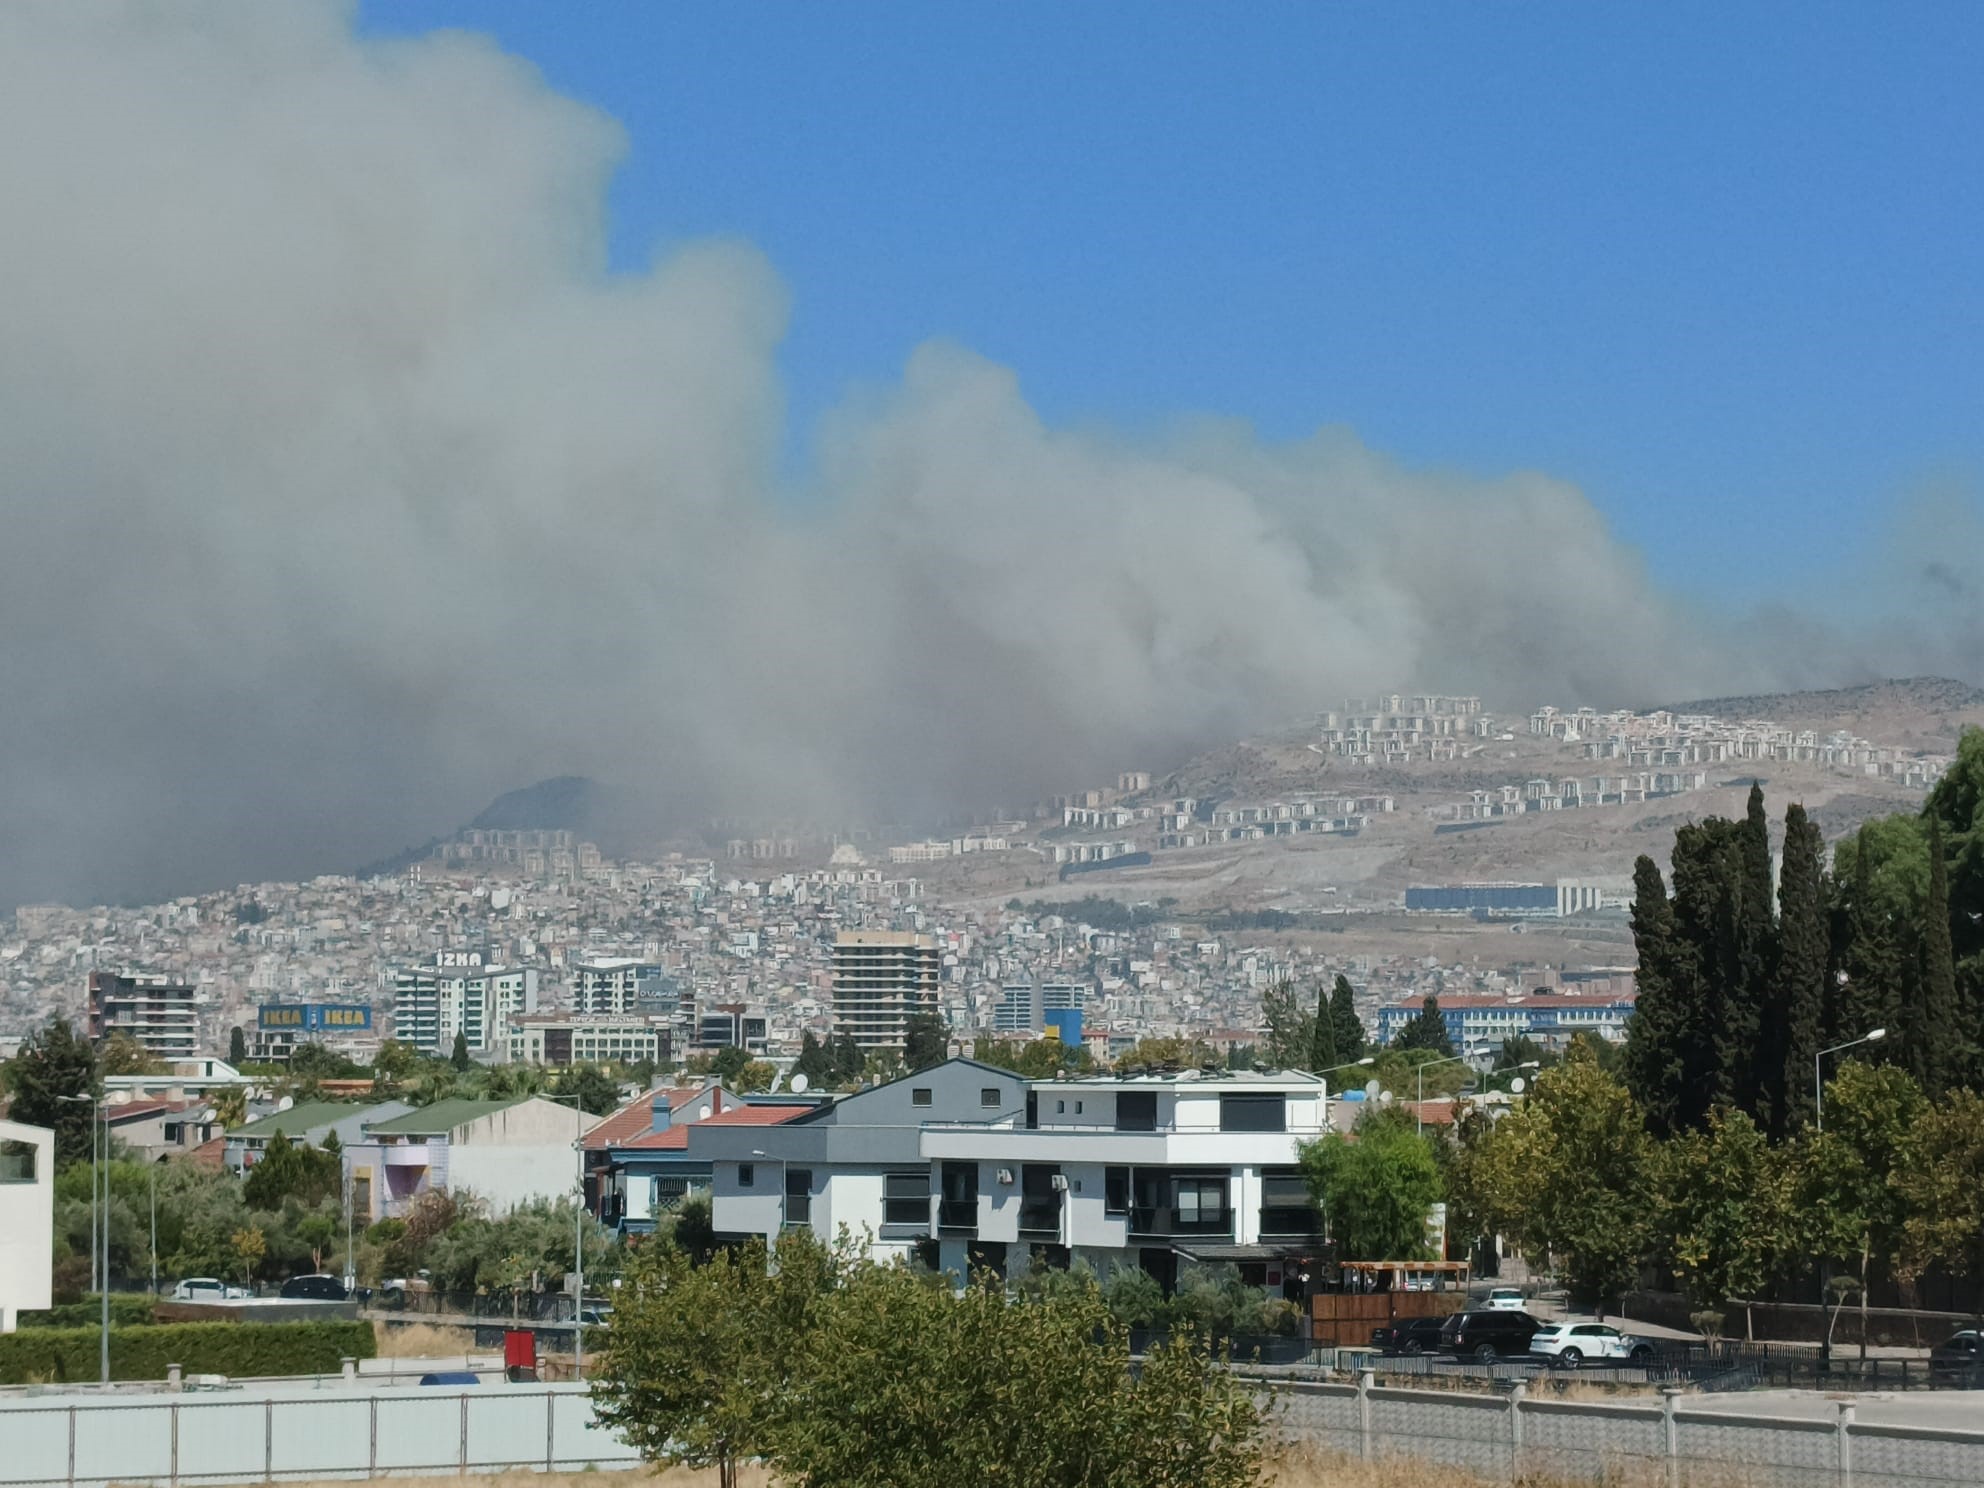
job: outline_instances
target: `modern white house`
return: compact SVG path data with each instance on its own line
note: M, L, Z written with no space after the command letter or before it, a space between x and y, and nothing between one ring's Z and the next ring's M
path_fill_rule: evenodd
M784 1229L804 1227L829 1244L846 1231L877 1258L906 1257L920 1250L928 1257L932 1222L932 1165L920 1148L928 1122L965 1120L1024 1121L1028 1082L1013 1072L961 1057L836 1100L795 1109L756 1103L716 1115L688 1129L687 1153L710 1161L713 1227L721 1235L773 1237Z
M1248 1279L1280 1289L1321 1249L1318 1220L1298 1164L1298 1145L1325 1132L1327 1085L1320 1077L1293 1072L1188 1072L1036 1081L1019 1112L934 1120L921 1131L920 1149L929 1164L938 1264L959 1274L982 1267L1010 1273L1035 1262L1061 1266L1080 1260L1102 1275L1122 1266L1141 1267L1170 1287L1181 1259L1238 1264Z
M532 1200L574 1198L579 1191L582 1135L597 1119L569 1105L532 1097L513 1100L444 1100L427 1107L365 1123L358 1139L344 1144L345 1170L351 1186L353 1212L367 1221L403 1215L427 1192L473 1193L497 1216Z
M21 1311L47 1308L51 1302L55 1158L53 1130L0 1119L0 1332L15 1331Z

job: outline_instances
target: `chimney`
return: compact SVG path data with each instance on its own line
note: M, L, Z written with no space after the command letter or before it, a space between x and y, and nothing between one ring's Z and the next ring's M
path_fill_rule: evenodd
M657 1091L651 1099L651 1133L659 1133L669 1130L672 1118L672 1113L667 1092Z

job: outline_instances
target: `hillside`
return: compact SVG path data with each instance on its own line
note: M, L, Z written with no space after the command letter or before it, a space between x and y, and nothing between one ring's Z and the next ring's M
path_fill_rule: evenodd
M1784 725L1826 732L1843 729L1876 741L1924 751L1950 752L1965 725L1984 726L1984 689L1952 678L1917 677L1882 681L1835 689L1703 699L1661 705L1676 713L1704 713L1731 719L1767 719Z

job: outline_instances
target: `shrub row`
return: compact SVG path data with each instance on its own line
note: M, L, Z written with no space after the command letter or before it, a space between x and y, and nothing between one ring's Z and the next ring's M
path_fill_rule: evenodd
M98 1325L101 1314L101 1303L98 1294L87 1294L80 1302L58 1304L48 1309L23 1311L19 1317L19 1326L27 1328L93 1328ZM112 1293L110 1299L110 1320L113 1328L150 1325L155 1321L154 1310L156 1299L147 1294Z
M375 1351L374 1331L368 1322L343 1321L269 1324L216 1323L164 1324L111 1330L110 1361L113 1379L164 1379L169 1364L180 1363L188 1374L206 1373L248 1377L336 1372L345 1357L371 1357ZM99 1379L99 1330L94 1327L24 1329L0 1336L0 1384L81 1382Z

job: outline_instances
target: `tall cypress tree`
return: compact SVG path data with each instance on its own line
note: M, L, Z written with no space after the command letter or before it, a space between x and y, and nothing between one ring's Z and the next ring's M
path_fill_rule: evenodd
M1970 1075L1971 1051L1970 1031L1962 1026L1957 1000L1944 841L1940 818L1932 812L1928 814L1929 840L1929 882L1921 935L1921 980L1920 1033L1924 1046L1921 1063L1935 1083L1925 1082L1925 1088L1932 1096L1965 1081Z
M1824 1039L1827 1045L1853 1040L1878 1027L1891 1031L1887 1042L1857 1051L1856 1056L1870 1061L1907 1062L1911 1036L1910 1017L1904 1006L1904 962L1892 918L1877 899L1873 878L1872 836L1864 828L1853 841L1851 870L1842 886L1845 933L1840 961L1844 979L1837 992L1838 1019Z
M1636 1006L1628 1027L1624 1064L1628 1087L1647 1114L1650 1127L1661 1136L1671 1135L1689 1124L1683 1109L1684 1083L1688 1076L1689 1012L1675 974L1678 939L1673 908L1656 863L1642 854L1635 863L1631 922L1637 957Z
M1364 1057L1367 1042L1363 1025L1355 1009L1353 989L1345 976L1339 974L1335 977L1329 1012L1335 1025L1334 1036L1339 1061L1354 1061Z
M1336 1026L1329 1003L1329 989L1319 981L1317 989L1316 1011L1312 1026L1312 1038L1308 1067L1314 1073L1333 1069L1343 1061L1338 1049L1335 1031Z
M1779 1140L1804 1128L1813 1115L1812 1067L1823 1028L1827 995L1829 952L1822 867L1823 839L1800 803L1787 808L1779 890L1779 950L1771 1006L1777 1046L1771 1102L1771 1130Z
M1739 832L1741 849L1744 913L1753 926L1768 929L1774 922L1774 899L1770 863L1768 822L1764 797L1760 784L1753 781L1747 802L1746 815Z

